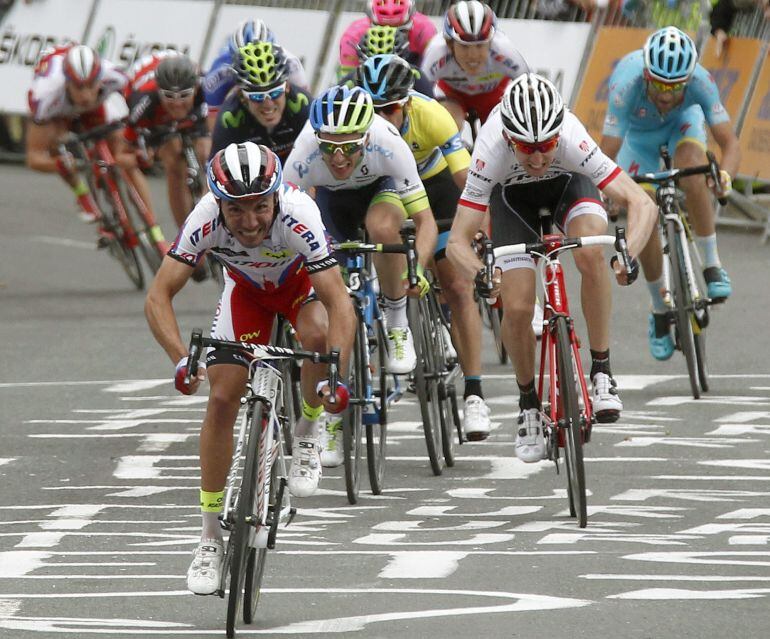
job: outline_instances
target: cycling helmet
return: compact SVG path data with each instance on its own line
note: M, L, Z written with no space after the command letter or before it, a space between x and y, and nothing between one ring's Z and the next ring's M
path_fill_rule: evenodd
M396 102L402 100L407 97L414 84L415 77L412 69L408 62L394 54L377 55L369 58L356 69L356 84L361 87L372 96L373 102L378 105Z
M280 161L275 153L264 145L258 145L252 142L245 142L240 144L232 143L216 153L210 161L207 168L207 180L211 191L216 198L231 201L265 195L276 192L282 182L282 169Z
M317 133L339 134L356 133L364 134L373 123L374 113L372 98L369 93L359 87L333 86L313 101L310 108L310 117L311 125Z
M490 41L495 33L496 25L496 16L488 5L478 0L463 0L451 6L445 15L444 22L444 35L446 39L450 39L462 43L478 43Z
M181 91L186 89L190 89L196 86L198 78L197 68L187 55L170 55L162 59L155 71L155 77L158 88L170 91Z
M403 55L408 52L409 43L408 39L408 35L405 30L390 26L386 26L372 25L363 35L356 48L359 57L363 60L375 55L386 54Z
M255 20L245 20L241 22L236 30L229 38L228 45L231 56L235 56L240 48L251 42L258 41L274 42L274 35L262 20L259 19Z
M553 137L559 132L563 123L565 108L562 98L553 84L545 78L535 73L526 73L517 77L508 87L503 96L501 104L501 114L504 131L514 139L527 143L536 143Z
M74 45L66 53L63 63L63 70L65 75L68 80L78 86L90 85L100 77L101 68L101 64L99 56L94 50L85 45Z
M691 38L676 27L670 26L654 32L646 41L643 49L645 69L651 78L664 82L675 82L687 80L694 71L697 61L697 51Z
M367 9L367 14L373 23L378 25L395 26L401 26L409 22L415 10L412 0L372 0Z
M277 86L286 80L288 75L286 55L281 47L273 43L260 41L248 43L239 49L233 60L233 67L236 73L238 85L243 89L249 91L258 91Z

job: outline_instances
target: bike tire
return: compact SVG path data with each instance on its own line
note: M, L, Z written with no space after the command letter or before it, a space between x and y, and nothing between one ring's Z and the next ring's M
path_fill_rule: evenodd
M441 403L441 409L440 413L442 437L442 452L445 463L447 467L452 467L455 465L454 447L455 446L454 433L456 426L453 413L453 402L452 395L455 394L454 403L456 407L456 390L453 384L448 385L442 380L439 384L439 395Z
M692 396L696 399L700 399L700 391L693 329L694 313L688 280L684 266L683 254L675 221L671 221L666 224L669 244L669 261L671 268L671 283L673 290L675 330L677 343L685 357Z
M127 178L122 178L116 182L128 219L137 237L139 250L153 274L157 273L165 255L165 245L162 246L150 237L151 223L147 216L146 205L142 202L137 202L138 194L134 192L126 182Z
M365 325L359 320L356 330L348 383L351 399L356 400L352 402L344 413L342 421L343 434L344 475L348 502L352 505L357 503L359 491L363 448L363 413L360 399L364 396L363 369L365 358L361 350L368 347Z
M293 427L302 414L302 396L300 378L302 370L296 361L290 359L284 361L283 370L282 399L281 408L281 424L285 453L291 457L293 446ZM283 316L279 316L276 320L274 331L271 337L271 343L283 347L294 349L299 348L296 340L293 336L292 327Z
M502 364L506 364L508 360L508 355L502 340L501 331L501 327L502 309L488 304L484 301L489 318L490 327L493 335L499 363Z
M378 416L377 423L366 423L366 440L367 462L370 486L373 494L377 495L381 494L383 489L386 464L388 376L385 369L387 356L384 328L381 321L375 319L375 324L372 328L374 335L374 340L369 349L370 356L369 363L374 373L373 388L377 389L379 400L375 404L375 409Z
M229 588L226 624L226 634L229 639L233 639L243 597L250 547L250 541L253 537L255 529L249 521L255 516L254 505L258 479L258 449L261 427L264 414L262 404L257 403L253 410L250 421L242 479L237 500L235 521L228 543L231 551Z
M561 404L559 428L564 429L565 457L567 461L568 493L571 499L570 513L574 510L580 528L585 528L587 524L587 506L585 472L583 454L583 441L580 408L575 381L575 368L572 357L572 348L568 323L566 317L557 317L556 322L556 354L559 400Z
M432 471L437 477L443 473L443 463L441 433L441 403L439 398L437 372L435 360L435 341L431 336L433 331L438 329L438 323L431 324L430 314L425 299L410 298L407 303L408 319L413 335L417 362L413 374L415 391L418 398L429 460Z
M114 239L109 242L109 252L119 263L129 279L133 283L137 290L143 290L145 285L144 276L135 247L129 246L125 230L120 219L128 220L128 214L119 192L119 181L113 177L115 190L110 189L107 185L102 182L97 190L101 191L100 202L100 208L104 217L103 222L104 227L114 235ZM101 206L106 197L107 206Z
M698 371L698 378L701 390L704 392L709 392L709 376L707 359L705 334L701 328L694 335L695 352Z

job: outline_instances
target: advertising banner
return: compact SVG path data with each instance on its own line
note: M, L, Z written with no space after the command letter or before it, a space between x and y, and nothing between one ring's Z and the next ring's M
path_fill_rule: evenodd
M68 41L80 41L83 36L89 14L94 0L38 0L34 3L16 2L8 12L0 26L0 83L3 87L0 97L0 112L23 114L27 112L27 92L32 80L34 66L43 50Z
M755 176L765 180L770 180L770 54L765 59L754 91L751 97L748 109L741 132L740 138L742 157L740 168L740 175Z
M730 38L722 56L717 58L715 51L715 39L711 36L707 42L700 62L712 75L719 89L721 100L734 123L737 119L745 102L755 63L760 53L762 45L761 40L748 38Z
M171 49L187 54L195 61L199 59L214 6L214 0L100 0L86 43L93 47L103 56L124 68L128 68L140 57L160 50Z

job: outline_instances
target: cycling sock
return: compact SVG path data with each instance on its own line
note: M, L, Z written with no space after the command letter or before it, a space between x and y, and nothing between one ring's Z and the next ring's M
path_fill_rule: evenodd
M604 373L611 377L612 376L610 366L609 349L602 351L597 351L590 349L592 360L592 365L590 373L590 377L592 380L597 373Z
M475 395L483 399L483 396L480 376L465 376L464 379L465 385L463 399L467 399L471 395Z
M663 279L662 276L656 280L646 282L652 302L653 309L653 313L661 314L666 312L667 308L662 296L661 291L663 284Z
M408 327L407 314L406 309L407 299L405 295L398 299L393 299L383 296L383 308L385 320L388 329L395 328L404 328Z
M217 514L222 510L222 506L224 495L224 491L209 492L201 489L200 492L200 507L202 512L211 512Z
M721 267L721 262L719 256L717 246L716 235L715 233L708 236L695 236L695 242L697 247L703 258L704 268L713 267Z
M319 427L318 420L311 420L303 416L298 419L294 426L294 430L293 434L295 438L308 439L317 439L319 436Z
M72 189L72 190L76 197L80 197L86 195L90 193L90 190L88 186L83 180L79 180L79 181Z
M202 520L202 539L222 539L222 531L218 517L222 509L224 495L224 491L209 492L200 489L200 504Z
M517 382L520 394L519 401L520 410L536 409L540 410L541 406L537 391L536 392L534 378L528 384L522 385Z
M302 417L306 418L309 421L317 421L323 411L323 404L316 407L311 407L303 397L302 404Z
M222 539L222 530L219 519L219 512L202 512L202 525L201 540L211 539L220 540Z

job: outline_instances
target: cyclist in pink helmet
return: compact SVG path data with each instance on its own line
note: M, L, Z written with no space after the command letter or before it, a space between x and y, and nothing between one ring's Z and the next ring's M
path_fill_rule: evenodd
M338 73L338 79L351 72L358 66L360 59L357 54L356 46L372 24L378 25L401 27L408 31L409 39L409 51L404 57L414 66L419 66L423 54L430 40L437 32L436 28L432 21L425 15L416 11L414 0L371 0L367 10L367 16L355 20L345 31L340 40L340 49Z

